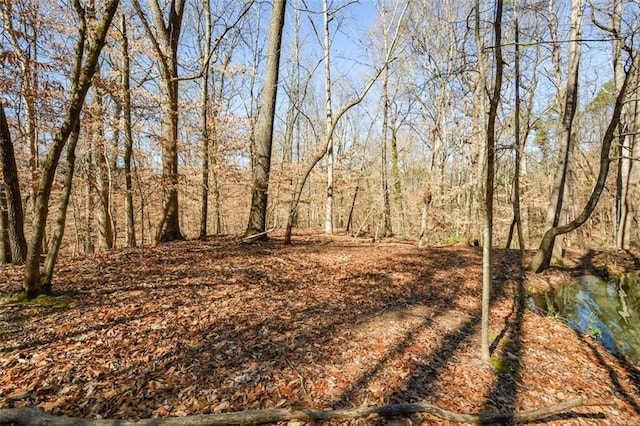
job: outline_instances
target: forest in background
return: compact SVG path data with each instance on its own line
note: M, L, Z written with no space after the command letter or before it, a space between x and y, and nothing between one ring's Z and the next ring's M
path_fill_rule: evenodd
M556 250L566 247L618 249L637 245L640 190L637 89L638 73L631 63L637 42L640 6L634 1L519 1L506 3L501 19L501 67L496 66L495 2L312 1L293 0L286 4L273 132L265 232L290 226L317 228L379 238L393 235L420 240L423 245L481 240L487 159L489 100L496 99L495 124L494 244L533 249L547 229L579 218L598 180L601 152L611 124L615 129L611 150L605 154L611 167L598 204L584 225L555 243ZM31 245L46 253L56 244L64 256L190 237L245 232L257 162L256 132L266 78L271 4L251 1L57 1L14 0L1 5L0 85L21 193L20 203L11 202L11 174L3 171L1 252L5 261L12 259L11 224L17 203L23 207L25 232ZM615 122L616 99L620 98L619 123ZM48 178L51 188L48 195L40 194ZM493 97L499 67L502 81Z

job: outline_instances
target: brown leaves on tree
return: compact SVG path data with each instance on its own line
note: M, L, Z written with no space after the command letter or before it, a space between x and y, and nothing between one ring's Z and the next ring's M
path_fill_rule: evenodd
M613 402L613 407L583 407L549 420L549 424L571 421L577 423L638 424L640 379L635 367L620 362L602 350L594 341L577 335L561 323L523 310L514 302L519 280L525 278L515 259L499 252L491 322L494 339L492 365L479 362L480 251L462 246L422 249L403 243L370 244L345 238L307 235L294 246L283 246L279 240L248 245L233 237L172 243L153 248L122 251L81 259L62 260L55 287L73 301L66 308L32 305L0 307L0 408L38 406L53 413L71 416L137 419L272 408L347 408L424 401L461 413L506 412L529 410L579 397ZM6 294L20 287L20 268L8 266L0 271L0 292ZM433 421L428 415L413 414L414 421Z

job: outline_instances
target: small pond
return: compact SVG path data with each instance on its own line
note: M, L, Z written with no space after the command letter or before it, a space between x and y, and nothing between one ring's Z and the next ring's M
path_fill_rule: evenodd
M534 311L543 312L565 318L573 329L596 338L604 344L608 350L614 353L623 355L635 363L640 363L640 270L626 275L618 280L606 280L593 276L582 276L577 283L560 287L545 294L532 296L529 301Z

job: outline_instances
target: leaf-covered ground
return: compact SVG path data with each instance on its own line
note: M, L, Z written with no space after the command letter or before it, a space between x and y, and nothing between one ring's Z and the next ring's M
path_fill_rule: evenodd
M293 246L284 246L277 237L266 243L246 244L234 236L165 244L155 248L125 250L79 259L62 259L56 274L55 289L71 299L67 306L16 306L0 307L0 408L38 406L52 412L71 416L136 419L280 407L344 408L424 400L460 413L503 412L529 410L581 396L612 404L600 407L583 407L540 423L549 424L640 424L640 374L637 367L617 360L590 338L578 335L557 320L533 314L515 302L529 277L519 269L516 254L497 251L495 285L491 319L492 363L484 364L479 361L479 328L481 284L481 250L461 245L426 249L399 242L370 243L342 237L299 236ZM0 268L0 295L7 295L20 288L20 267ZM436 424L445 423L427 415L414 415L399 422ZM390 421L368 418L341 423L382 424ZM554 271L542 276L554 278Z

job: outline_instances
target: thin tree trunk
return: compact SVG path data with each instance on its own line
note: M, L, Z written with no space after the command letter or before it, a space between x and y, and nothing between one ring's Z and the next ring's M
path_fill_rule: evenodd
M102 95L102 90L96 88L93 92L92 100L95 111L98 116L93 118L97 121L95 129L92 134L95 163L97 168L96 185L97 193L99 201L98 218L98 245L101 250L111 250L113 247L113 233L111 213L111 204L109 174L106 151L106 142L103 124L104 111ZM96 73L100 73L99 67Z
M95 246L93 238L94 230L93 231L94 211L95 204L93 192L94 190L94 186L91 181L93 179L94 171L94 163L93 156L96 150L93 148L93 144L90 140L90 145L86 154L86 160L87 166L85 172L85 187L84 206L85 228L84 253L89 254L95 252Z
M205 17L205 36L202 69L201 108L201 126L202 148L202 174L201 197L200 226L199 238L205 238L207 234L208 216L209 186L210 166L209 168L210 147L208 123L209 109L208 105L209 97L209 59L211 47L211 34L212 30L211 21L210 3L209 0L203 0L203 6Z
M400 234L404 236L406 224L406 217L404 207L404 199L402 189L401 177L400 172L398 152L397 135L397 128L392 129L391 142L391 154L392 168L391 168L395 194L394 195L399 216Z
M640 236L637 225L640 221L640 161L629 161L629 170L625 178L624 193L624 201L625 207L621 233L622 235L621 248L630 249L634 243L638 248ZM632 100L628 109L628 120L627 138L629 142L628 152L623 155L636 159L640 158L640 102L637 96ZM640 89L640 73L636 67L635 74L635 87Z
M162 104L162 130L163 140L161 145L162 155L163 199L163 220L157 225L157 229L161 230L160 241L165 242L184 239L180 226L178 187L178 121L179 113L178 45L181 31L185 0L171 0L168 6L168 13L164 13L160 8L160 4L154 0L149 1L155 32L152 30L145 14L137 0L132 0L133 5L143 24L145 31L151 40L159 62L159 66L162 79L162 88L165 100Z
M517 15L516 14L514 31L515 49L515 118L514 124L515 140L514 182L513 184L514 188L513 201L514 220L518 234L518 238L521 261L524 261L524 256L526 248L521 218L520 197L520 169L523 153L521 136L520 115L520 63L519 40L519 28Z
M58 206L58 214L46 258L42 274L42 281L43 287L47 290L51 292L54 267L58 258L59 252L65 229L67 209L71 194L75 165L75 151L80 131L79 122L70 136L67 148L67 158L66 171L62 194Z
M125 148L123 157L125 178L125 210L126 230L125 235L127 247L136 247L135 222L133 196L133 190L131 164L133 148L131 105L130 70L130 64L126 17L122 13L121 18L122 44L122 53L123 61L121 81L123 98L122 103L124 136Z
M382 85L382 92L383 111L381 147L381 161L380 165L381 169L381 191L383 207L382 236L389 237L393 235L391 219L391 211L389 191L388 180L387 141L388 130L389 110L388 84L389 74L388 63L384 69ZM384 42L387 43L386 36Z
M572 0L571 29L569 39L573 41L569 42L569 59L566 86L558 95L559 105L561 112L561 117L558 135L560 150L558 167L553 187L551 199L547 214L546 225L548 229L558 226L563 216L563 211L566 211L565 195L567 186L567 177L572 155L573 127L578 104L578 83L581 52L581 44L575 40L581 39L584 8L584 0ZM555 244L555 236L552 245L552 255L559 258L562 256L562 243ZM558 43L554 41L554 50L556 71L560 81Z
M492 94L490 100L489 112L487 124L487 135L486 156L487 162L486 171L485 198L484 202L485 206L483 226L483 283L481 329L481 359L486 362L490 358L489 343L489 319L493 274L492 260L493 230L493 205L495 170L495 141L496 135L495 128L502 85L503 63L501 47L502 17L503 4L502 0L497 0L494 24L495 75ZM479 2L476 2L476 28L479 28Z
M4 185L6 190L7 228L9 236L11 260L14 264L24 264L26 259L27 248L24 231L24 216L16 163L13 145L6 117L4 111L4 106L0 103L0 163L2 168Z
M333 234L333 202L334 180L333 176L334 168L334 157L333 152L334 150L332 134L329 133L332 127L333 117L331 96L332 94L331 86L332 82L331 78L330 55L329 12L327 0L323 0L324 34L324 57L325 79L325 130L328 136L328 147L326 156L327 170L327 189L325 211L325 233Z
M7 263L11 263L11 249L9 237L8 211L6 191L6 187L3 182L0 182L0 264Z

